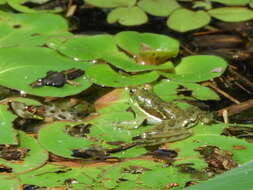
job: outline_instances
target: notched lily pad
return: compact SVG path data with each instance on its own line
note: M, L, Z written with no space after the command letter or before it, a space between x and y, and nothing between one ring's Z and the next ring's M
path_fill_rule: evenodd
M176 40L170 37L163 35L148 33L141 33L130 31L126 31L116 34L116 40L118 45L133 56L140 56L143 61L146 62L158 59L158 63L154 63L159 64L164 61L168 59L177 55L179 50L179 42Z
M107 18L107 22L110 24L116 23L117 22L121 24L121 25L130 26L140 25L146 23L148 20L148 18L146 14L143 10L139 8L134 6L135 7L119 7L114 9L108 14Z
M168 16L170 14L176 9L180 7L180 3L179 5L176 0L141 0L138 2L138 6L148 13L155 16Z
M194 11L196 12L183 8L179 8L172 12L172 13L168 19L167 22L168 27L176 31L181 32L186 32L188 31L197 29L207 25L210 22L211 18L208 13L207 13L203 11Z
M225 70L227 66L227 62L223 59L222 58L217 56L201 55L195 55L197 56L192 56L184 57L181 61L176 67L175 69L176 73L175 74L169 73L162 73L162 75L166 76L171 79L180 82L198 82L207 80L220 76Z

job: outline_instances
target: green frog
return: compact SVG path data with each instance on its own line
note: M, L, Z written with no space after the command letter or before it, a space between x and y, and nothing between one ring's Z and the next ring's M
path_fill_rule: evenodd
M178 106L175 101L169 102L165 102L152 92L151 86L147 86L143 87L138 87L129 89L130 95L130 100L134 106L138 107L147 117L148 123L153 124L157 124L153 129L133 138L133 139L137 144L141 144L147 146L157 145L169 142L172 142L184 139L192 135L190 128L194 126L200 122L204 124L208 124L212 122L213 118L211 113L202 110L195 106L191 105L185 109Z

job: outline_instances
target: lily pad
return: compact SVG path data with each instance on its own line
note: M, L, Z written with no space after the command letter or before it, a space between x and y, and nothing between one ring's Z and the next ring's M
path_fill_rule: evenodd
M220 20L227 22L240 22L249 20L253 18L253 12L252 10L245 7L225 7L223 8L218 8L209 10L208 13L213 17Z
M181 99L194 99L191 97L193 97L199 100L219 100L219 97L214 91L207 87L205 87L196 83L184 82L178 82L171 80L163 80L154 86L154 91L159 97L165 101L169 101ZM187 92L191 91L191 96L187 96L181 95L184 91Z
M4 159L0 158L0 164L2 164L13 169L11 170L15 173L27 172L35 169L42 166L48 159L48 154L37 142L34 138L28 135L21 131L19 131L19 139L20 143L18 147L23 148L25 148L29 150L23 161L8 161Z
M159 77L159 75L156 71L139 74L133 75L127 76L129 75L122 75L118 73L115 72L111 67L106 64L95 64L93 65L92 65L86 69L86 74L88 78L89 79L94 83L99 85L113 87L121 87L130 86L148 83L154 81Z
M137 7L126 7L128 8L123 7L119 7L114 9L107 15L107 22L110 24L116 23L117 22L121 24L121 25L130 26L140 25L146 23L148 20L148 18L145 12L141 9Z
M74 37L66 40L62 43L58 44L57 50L58 50L63 54L78 60L89 60L100 59L104 57L106 55L112 55L116 52L118 52L118 51L115 40L114 40L113 36L104 34L102 35L88 36Z
M105 166L99 167L79 167L81 168L70 167L59 165L48 164L34 171L20 175L18 177L23 184L29 184L36 185L42 187L57 187L66 185L65 187L67 186L66 181L71 179L75 182L72 184L70 183L68 187L72 187L76 190L87 189L85 188L92 189L93 189L93 185L97 185L96 180L97 180L97 176ZM74 188L74 187L78 185L82 185L81 188Z
M155 65L157 64L145 64L137 63L136 60L133 59L122 53L116 53L112 55L108 55L103 58L105 60L112 65L123 70L127 72L137 72L153 70L173 70L174 68L174 66L171 61L170 63L169 61L163 64ZM153 53L152 55L148 57L144 55L147 59L146 58L147 62L152 62L153 58L150 59L148 58L154 55ZM167 55L163 56L164 57L158 56L158 57L162 59L167 58ZM155 60L157 60L157 56L155 56ZM143 60L140 61L143 63ZM157 53L156 51L155 54Z
M211 2L215 2L230 6L243 6L247 5L250 1L251 0L210 0Z
M174 164L193 163L192 167L198 169L202 169L208 165L204 162L197 151L195 149L202 146L215 146L221 149L229 151L233 154L233 158L239 165L246 162L252 160L253 154L251 150L253 147L253 145L249 143L244 140L233 137L229 137L220 135L226 126L225 124L205 125L201 125L199 124L193 128L193 136L183 141L180 141L170 144L170 148L174 149L179 150L177 160ZM240 146L245 148L240 150L234 148L235 146Z
M123 49L133 55L140 55L142 52L143 56L145 56L151 52L155 54L158 53L163 53L162 56L167 57L163 59L167 59L175 56L178 54L179 48L179 42L175 39L164 35L149 33L140 33L132 31L126 31L118 33L117 33L115 37L116 37L117 44Z
M138 2L138 6L148 13L155 16L168 16L170 14L176 9L180 7L180 3L179 5L176 0L141 0Z
M192 56L184 57L181 61L176 67L175 69L176 73L175 74L169 73L160 73L163 75L173 80L180 82L198 82L207 80L220 76L225 70L227 66L227 62L222 58L217 56L203 55L195 55L197 56Z
M198 84L192 83L184 83L181 85L188 89L192 91L192 96L196 98L196 99L203 100L217 100L221 99L219 97L214 91L207 87L202 86Z
M86 137L78 137L70 136L66 131L66 127L70 126L74 126L80 124L80 122L55 122L50 124L43 126L39 133L39 140L40 144L50 152L63 157L70 158L77 158L73 156L73 150L87 150L93 147L97 147L102 151L109 149L118 148L118 146L114 145L110 145L109 141L110 142L122 142L123 146L125 143L129 143L132 141L132 137L137 136L142 130L131 131L123 129L117 128L114 126L105 124L101 125L92 125L89 129L89 133L86 134ZM137 147L137 152L135 148L129 150L122 153L115 153L111 156L127 157L140 155L145 153L147 151L141 147ZM103 161L105 155L98 155L97 159L102 159ZM92 154L91 157L92 160Z
M204 11L192 11L184 8L180 8L173 11L173 12L168 19L167 22L168 27L176 31L181 32L186 32L188 31L197 29L202 27L208 25L211 19L211 17Z
M63 10L60 8L58 8L54 10L38 10L32 9L28 7L23 5L25 3L29 1L25 0L9 0L11 1L7 1L9 6L10 6L14 9L21 12L28 13L44 12L59 12ZM33 3L37 3L39 1L32 1ZM43 2L45 2L44 0Z
M122 6L133 6L135 4L136 0L86 0L86 2L97 7L108 8L112 8Z
M57 15L51 14L11 14L3 12L0 12L0 25L1 29L0 34L0 47L26 46L36 46L45 44L49 37L50 36L68 34L69 36L67 22L61 17ZM43 23L47 23L48 25L46 28ZM40 22L37 21L40 20Z
M11 175L0 175L0 188L3 190L23 190L22 186L19 180L13 176Z
M85 77L80 77L74 81L79 82L79 86L75 86L67 84L63 88L49 87L32 88L30 84L40 78L45 77L48 71L60 71L67 70L73 68L77 68L85 70L87 66L87 63L83 63L77 62L60 55L56 51L46 48L35 47L25 48L17 47L15 48L0 48L0 55L1 61L0 65L1 67L0 76L0 85L10 88L19 90L31 94L41 96L63 97L79 93L84 90L88 88L91 84ZM12 80L15 79L15 82ZM15 54L15 56L12 55Z
M8 110L8 106L4 105L0 105L0 144L9 144L16 145L18 144L16 136L17 136L17 132L16 131L13 127L13 123L12 122L18 117L12 113Z

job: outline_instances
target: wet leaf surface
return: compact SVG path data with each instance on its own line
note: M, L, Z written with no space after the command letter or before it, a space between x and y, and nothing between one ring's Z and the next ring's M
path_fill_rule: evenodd
M94 83L102 86L115 87L120 87L138 85L151 82L156 80L159 76L159 74L158 73L154 71L140 74L132 75L133 76L123 75L119 74L116 72L109 66L105 64L94 64L86 69L86 74L89 80ZM104 74L105 75L107 76L105 78Z
M13 128L12 123L16 118L17 117L8 110L8 106L4 105L0 105L0 131L1 129L0 138L0 144L11 144L13 145L18 144L17 137L16 139L17 134L16 130Z
M1 29L0 34L1 37L0 42L0 47L26 46L36 46L43 45L47 40L50 36L65 35L71 35L67 32L68 30L67 22L64 19L57 15L51 14L9 14L4 12L0 12L0 19L1 17L0 25ZM48 23L48 27L44 27L43 22ZM40 23L36 22L40 19Z
M79 63L70 59L63 57L53 50L45 48L35 47L31 47L21 48L17 47L15 48L4 48L0 49L0 56L2 61L0 65L2 69L0 73L0 77L1 81L0 84L9 88L20 90L30 94L41 96L46 96L63 97L69 95L76 94L82 91L90 86L91 84L85 77L81 77L76 80L74 80L80 84L78 86L66 85L62 88L57 89L53 87L33 88L29 85L33 82L42 77L49 71L60 71L69 69L74 68L78 68L84 70L87 68L87 63ZM14 82L10 79L19 79ZM14 52L15 52L15 56L12 56ZM40 58L43 57L43 59Z

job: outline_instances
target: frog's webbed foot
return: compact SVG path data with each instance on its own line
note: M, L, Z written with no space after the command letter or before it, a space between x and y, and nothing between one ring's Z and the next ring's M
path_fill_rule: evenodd
M146 146L152 146L161 144L166 143L173 142L177 141L182 140L192 135L192 133L190 129L187 129L179 127L171 127L164 131L160 131L146 132L140 135L133 138L134 142L135 142L138 144Z

